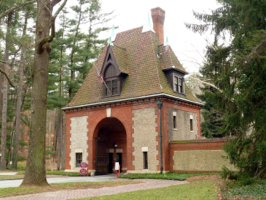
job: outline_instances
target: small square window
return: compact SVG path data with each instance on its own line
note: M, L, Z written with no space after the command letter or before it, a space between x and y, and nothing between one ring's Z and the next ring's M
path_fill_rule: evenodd
M76 153L76 167L80 167L80 163L82 162L82 153Z
M176 129L176 116L173 116L173 128Z
M143 152L143 167L144 169L148 169L148 152Z
M193 119L190 119L190 131L193 131Z

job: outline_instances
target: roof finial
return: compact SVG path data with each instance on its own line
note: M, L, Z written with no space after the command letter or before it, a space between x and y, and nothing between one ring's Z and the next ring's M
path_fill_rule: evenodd
M150 31L155 32L153 29L150 18L150 14L148 14L148 17L147 24L143 26L143 28L142 33Z
M112 43L114 40L115 42L116 37L114 24L112 27L111 38Z
M107 42L109 46L112 45L110 46L114 46L111 39L111 36L109 37Z
M166 35L166 38L164 46L169 46L168 37Z

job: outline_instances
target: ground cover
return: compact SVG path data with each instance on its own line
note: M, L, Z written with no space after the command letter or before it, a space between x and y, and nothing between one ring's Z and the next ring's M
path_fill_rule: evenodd
M151 174L125 174L120 176L120 178L138 179L161 179L174 180L178 180L182 181L187 179L188 178L196 176L212 175L216 175L220 173L174 173L168 172L170 173L166 173L160 174L161 173Z
M206 181L199 181L191 182L187 184L184 184L166 187L152 189L146 190L140 190L138 191L121 193L113 195L108 195L96 197L79 199L81 200L94 199L110 199L114 200L119 199L169 199L169 200L173 199L196 200L194 199L201 200L216 200L217 198L216 191L218 186L217 182L208 180L204 180Z
M244 186L241 186L235 182L236 183L231 183L229 187L227 186L223 188L222 189L222 199L226 200L237 199L248 199L257 200L266 199L266 180L262 181L257 181L253 184Z
M3 197L14 196L30 194L36 193L49 192L57 191L62 190L82 189L95 188L109 187L113 187L121 185L134 184L139 183L142 181L124 180L120 180L122 181L117 181L97 182L85 182L69 183L65 183L51 184L50 186L42 187L38 187L34 186L30 187L23 187L5 188L1 188L0 193L0 198Z

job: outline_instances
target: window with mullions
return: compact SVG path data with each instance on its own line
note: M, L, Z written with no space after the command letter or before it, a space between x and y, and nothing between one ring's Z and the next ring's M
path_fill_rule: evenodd
M183 94L184 92L183 83L184 79L180 77L174 76L174 80L173 87L174 92Z
M107 85L106 90L106 94L107 96L114 95L118 94L118 82L117 84L118 80L116 79L112 79L114 80L110 80L106 81L106 87Z
M179 78L178 79L178 91L179 93L183 93L183 79Z

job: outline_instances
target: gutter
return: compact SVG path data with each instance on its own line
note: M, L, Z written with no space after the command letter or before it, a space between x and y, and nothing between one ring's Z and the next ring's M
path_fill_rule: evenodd
M180 97L175 96L163 93L160 94L147 95L143 96L135 97L122 99L114 100L109 101L101 102L86 104L75 106L66 107L62 108L62 110L66 110L76 108L78 108L92 106L105 105L103 104L117 103L127 101L137 100L142 99L156 97L167 97L186 102L195 104L197 105L202 106L205 104L197 102L186 99L184 99Z

